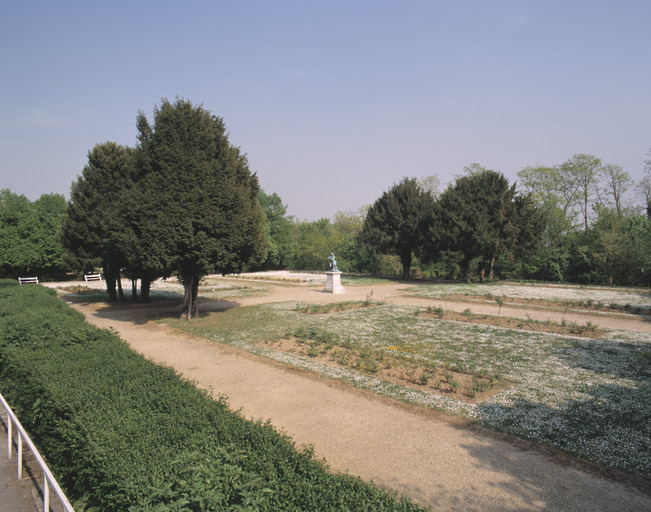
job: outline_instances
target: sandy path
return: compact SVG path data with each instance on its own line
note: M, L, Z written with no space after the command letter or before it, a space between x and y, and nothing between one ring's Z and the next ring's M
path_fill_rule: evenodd
M519 449L513 444L480 429L470 429L452 419L424 410L405 406L340 384L284 367L238 350L175 332L162 326L146 322L145 315L152 310L110 310L92 305L75 305L95 325L115 328L134 349L156 362L171 366L200 387L228 396L231 407L241 410L246 417L270 419L274 425L290 434L298 444L313 444L318 456L325 457L333 469L350 472L406 495L437 510L492 511L630 511L651 510L651 498L626 484L613 482L560 463L538 451ZM372 287L374 300L391 300L404 285L348 287L346 295L333 296L321 293L318 289L278 288L265 297L250 297L237 302L243 305L287 299L315 302L364 299Z

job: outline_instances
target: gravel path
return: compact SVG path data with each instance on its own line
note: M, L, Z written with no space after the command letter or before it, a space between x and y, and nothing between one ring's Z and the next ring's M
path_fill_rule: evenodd
M408 406L332 381L283 366L239 350L183 334L145 320L152 308L112 309L90 304L76 304L75 308L84 313L91 322L101 327L112 327L137 351L156 362L173 367L185 377L215 394L226 394L233 409L240 409L246 417L269 419L275 426L291 435L297 443L313 445L318 456L324 457L333 469L352 473L404 494L436 510L495 511L630 511L651 510L651 498L626 483L616 482L585 471L570 457L552 456L528 443L502 436L431 411ZM291 300L310 302L327 302L364 299L373 289L373 299L405 304L438 305L436 300L404 297L404 284L348 287L345 295L329 295L314 287L274 287L266 296L237 299L240 305ZM606 317L607 326L599 323L603 317L591 316L587 320L605 327L623 321L627 327L649 331L650 324L632 316ZM224 307L224 302L202 303L203 310ZM533 319L532 309L513 310L513 316L529 314ZM451 310L453 303L447 302L444 307ZM586 323L586 317L581 316L579 323ZM461 311L469 306L463 301ZM473 312L483 312L473 306Z

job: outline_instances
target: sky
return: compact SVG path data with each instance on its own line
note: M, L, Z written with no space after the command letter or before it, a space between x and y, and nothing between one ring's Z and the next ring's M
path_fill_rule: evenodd
M70 185L83 170L90 148L107 141L136 146L136 116L140 110L150 119L163 98L191 100L224 119L232 143L242 149L266 193L277 193L298 220L332 218L337 211L357 212L403 178L436 175L445 186L473 162L504 173L512 181L525 166L560 164L577 153L593 154L606 163L621 165L637 182L642 178L651 140L651 0L429 1L192 0L66 1L0 0L0 187L35 199L45 192L69 195Z

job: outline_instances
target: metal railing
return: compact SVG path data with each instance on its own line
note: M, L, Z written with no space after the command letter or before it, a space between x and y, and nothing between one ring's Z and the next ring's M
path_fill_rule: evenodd
M7 414L7 448L8 458L12 459L13 443L13 436L12 430L15 426L17 441L17 476L18 480L22 480L23 474L23 445L27 445L43 473L43 482L41 488L43 499L43 511L50 511L50 486L66 512L74 512L73 508L70 504L35 446L0 392L0 401L4 407Z

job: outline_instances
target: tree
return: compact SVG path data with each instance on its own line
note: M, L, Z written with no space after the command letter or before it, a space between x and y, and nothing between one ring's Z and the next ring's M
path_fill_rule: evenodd
M61 242L62 228L65 219L67 208L67 203L63 195L54 193L49 194L43 194L31 204L38 215L39 227L38 232L33 234L38 238L38 244L41 263L41 270L46 272L51 271L59 271L65 267L65 250Z
M32 203L23 195L16 194L7 189L1 189L0 194L0 274L14 277L27 274L36 274L59 271L64 268L64 249L60 241L62 219L66 210L66 202L61 194L45 194Z
M264 215L257 198L259 189L257 176L249 171L247 158L229 142L223 120L203 108L178 98L173 104L165 99L155 111L152 126L141 111L137 119L139 138L136 161L137 179L135 190L140 199L138 226L141 246L149 253L149 266L159 268L163 276L177 275L184 286L182 318L189 320L198 313L198 289L201 278L211 272L227 273L240 271L244 265L261 262L265 254Z
M441 186L440 179L437 175L429 175L421 178L416 181L420 187L424 192L429 193L435 200L440 194L440 190Z
M488 170L487 168L483 166L478 163L471 163L463 168L465 175L470 176L482 173Z
M77 256L86 267L99 258L102 264L109 298L115 300L119 296L124 299L121 285L120 272L127 260L123 251L124 239L123 203L125 190L133 180L132 149L109 141L95 146L88 154L88 162L78 179L72 183L67 215L63 227L63 239L65 247ZM83 271L92 270L84 267Z
M542 236L547 222L547 218L544 211L540 208L529 194L517 194L512 197L512 201L504 206L507 216L504 220L500 239L496 246L498 250L493 252L494 256L491 260L489 279L493 280L493 271L497 255L503 252L514 258L523 258L531 255L540 249L543 240Z
M431 220L434 202L432 195L421 188L415 178L405 178L383 194L369 209L360 236L360 241L379 252L399 255L403 268L403 278L409 280L412 257L413 253L418 253L422 247L423 238L427 229L427 222Z
M358 240L362 231L367 212L366 208L361 208L356 212L347 211L349 212L339 211L335 213L332 224L333 229L337 234L341 242L335 253L337 257L338 267L341 271L348 272L366 272L377 270L377 261L372 252Z
M507 180L501 173L489 170L481 170L458 178L454 185L449 186L443 193L436 204L436 222L432 224L428 237L432 242L432 246L449 251L461 253L466 282L471 281L471 261L482 256L489 260L491 278L496 259L505 251L515 254L522 253L535 247L540 235L540 218L530 196L517 196L515 185L510 185ZM432 258L432 250L428 257Z
M569 219L573 216L573 207L575 207L578 190L578 184L557 166L550 167L544 166L535 166L533 167L527 167L518 172L518 177L520 182L527 192L531 193L533 199L538 202L548 204L560 209L565 217Z
M628 172L624 170L621 166L612 164L605 164L600 169L600 177L602 177L605 183L599 191L600 201L605 206L614 208L618 215L622 215L624 204L623 200L626 192L630 187L632 181Z
M292 222L293 217L287 215L287 207L282 202L281 198L275 192L268 196L261 188L258 194L258 199L265 216L265 220L264 229L267 240L267 252L262 266L266 268L284 268L291 264L295 255L295 250L293 237L294 226Z
M628 225L626 231L628 242L627 252L629 257L627 283L651 287L651 217L640 215L634 215L628 218Z
M583 154L576 154L562 164L560 168L561 172L564 176L564 181L572 188L576 187L579 201L577 201L582 214L585 233L588 231L589 223L589 206L595 190L595 186L601 169L601 160L593 155Z
M564 180L558 167L536 166L538 167L527 167L518 172L519 181L532 200L538 206L538 212L542 219L541 237L547 247L558 247L564 235L572 229L572 221L574 217L573 206L576 196L576 187Z
M651 219L651 158L650 158L645 161L645 174L637 186L639 192L645 200L646 206L647 216ZM648 155L651 157L651 150L649 150Z
M612 286L616 281L622 282L622 269L626 267L628 239L625 230L628 223L624 216L614 209L597 206L597 219L593 227L594 250L593 248L596 269L603 281Z
M334 228L329 219L325 218L312 222L299 222L296 226L296 252L295 267L299 269L312 270L321 270L323 271L327 269L327 258L330 253L338 253L342 243L342 237Z

